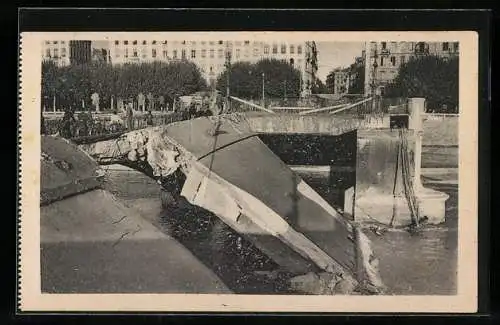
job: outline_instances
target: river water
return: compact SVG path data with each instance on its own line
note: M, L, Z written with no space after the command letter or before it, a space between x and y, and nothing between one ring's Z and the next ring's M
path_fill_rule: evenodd
M211 269L236 293L255 294L287 294L286 286L287 272L275 272L279 267L261 253L250 243L229 228L218 219L186 203L179 205L174 211L164 211L161 207L159 184L136 171L110 168L107 173L106 188L129 205L141 211L143 215L165 233L175 238L186 247L203 263ZM446 222L413 235L404 231L389 231L379 235L369 230L365 231L373 243L373 247L380 260L380 270L381 276L390 294L417 295L447 295L456 294L457 235L457 204L458 194L455 176L443 174L424 179L424 185L447 193L450 197L446 204ZM325 199L328 195L328 180L316 177L305 178Z

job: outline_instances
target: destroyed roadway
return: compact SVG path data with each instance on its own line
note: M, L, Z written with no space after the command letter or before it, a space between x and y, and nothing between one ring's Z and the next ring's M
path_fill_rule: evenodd
M121 164L131 167L159 180L167 179L180 169L187 177L180 194L193 204L209 210L246 238L283 268L296 274L298 283L308 273L307 278L322 284L315 289L306 289L307 293L320 294L379 293L384 289L378 274L376 259L371 251L370 243L364 234L353 224L347 221L293 172L268 148L258 138L240 116L233 115L198 119L127 133L116 139L80 146L101 164Z
M58 293L231 293L224 283L175 239L163 233L143 217L140 212L125 205L108 192L100 188L98 166L93 160L75 146L60 138L43 136L41 140L42 147L41 168L40 246L41 252L41 288L43 292Z

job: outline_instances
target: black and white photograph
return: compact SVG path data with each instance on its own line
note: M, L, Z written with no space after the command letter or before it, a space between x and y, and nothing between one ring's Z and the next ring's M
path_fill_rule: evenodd
M326 33L279 33L237 32L177 33L171 32L69 33L26 33L23 37L23 68L21 74L23 98L22 115L34 129L25 129L25 156L35 164L24 180L34 187L23 200L39 215L22 219L21 243L30 236L37 243L21 246L36 258L21 257L21 262L36 266L21 265L25 273L33 274L30 280L21 277L21 296L26 305L49 306L27 297L28 287L37 286L40 297L60 297L59 304L81 295L98 309L105 299L138 295L165 295L164 306L181 294L184 305L204 297L212 304L221 296L221 305L248 310L238 297L252 301L264 296L271 307L289 304L290 296L299 299L346 299L346 308L361 308L352 299L372 299L372 312L394 301L411 310L411 297L445 311L447 298L470 302L474 295L474 272L462 273L461 263L476 263L475 256L463 257L477 228L477 217L462 193L462 172L476 168L463 162L463 114L476 114L462 87L464 53L478 45L459 33L383 33L352 37ZM145 309L130 301L122 307Z

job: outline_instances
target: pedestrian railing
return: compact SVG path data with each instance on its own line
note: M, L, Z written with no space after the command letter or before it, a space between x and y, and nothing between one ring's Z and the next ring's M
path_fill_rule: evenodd
M50 135L60 134L60 135L71 139L102 136L109 134L115 134L132 130L136 130L145 128L149 126L155 126L173 123L174 122L184 120L190 118L187 114L176 112L171 112L164 114L153 114L151 119L152 125L148 125L148 116L144 114L133 116L129 125L126 117L122 115L100 114L85 117L81 114L77 114L74 120L66 124L62 117L58 118L46 119L44 123L45 134Z

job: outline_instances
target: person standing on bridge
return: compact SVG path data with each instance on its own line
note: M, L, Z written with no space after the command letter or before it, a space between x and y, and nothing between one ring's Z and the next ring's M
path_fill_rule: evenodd
M132 103L128 103L127 108L127 128L129 131L132 130L133 130L133 116L134 114L132 106L133 105Z
M146 122L147 126L153 126L153 116L151 110L148 110L148 112L146 118Z
M63 118L61 122L60 130L59 132L62 137L68 139L72 137L73 135L73 127L76 122L76 120L74 116L74 110L71 106L65 110Z

